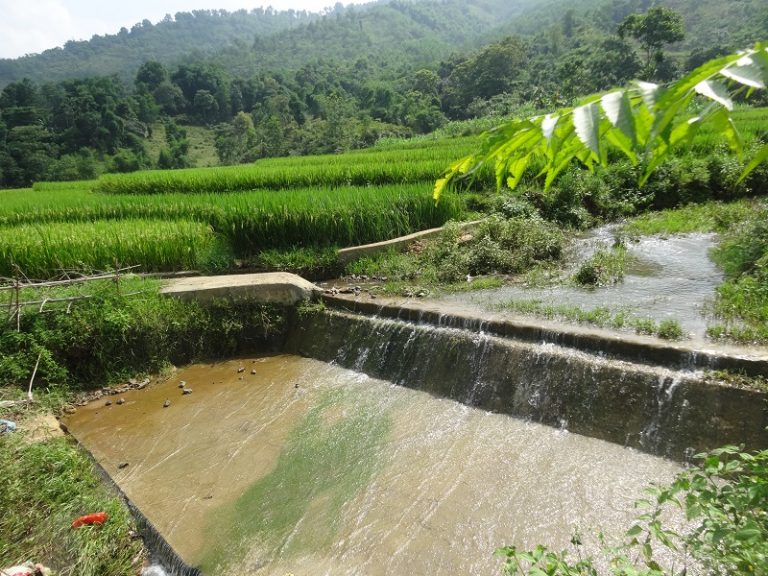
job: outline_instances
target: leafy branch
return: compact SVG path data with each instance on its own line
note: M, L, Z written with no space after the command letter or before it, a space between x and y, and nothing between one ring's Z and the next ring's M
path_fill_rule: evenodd
M740 156L743 152L743 140L731 117L735 98L743 94L749 96L754 90L765 89L768 82L768 42L760 42L750 49L709 61L682 78L667 86L638 81L628 88L588 97L575 107L527 119L514 119L489 131L482 150L452 164L435 184L434 197L437 201L449 183L458 178L473 175L482 165L494 163L497 188L505 184L512 190L518 185L529 167L542 166L536 177L544 179L544 189L548 190L559 174L576 159L591 170L595 164L607 165L609 148L616 149L634 164L643 166L639 183L641 187L674 148L691 142L701 128L707 124L725 136L731 148ZM768 159L768 144L764 144L756 153L741 174L740 181L760 164ZM698 114L690 114L690 105L699 96L707 103Z
M648 489L648 497L634 503L639 513L620 547L607 548L601 534L600 541L603 548L600 560L582 552L582 540L577 534L571 541L574 559L569 558L569 551L554 552L541 544L530 551L522 551L512 546L497 550L497 554L505 559L504 572L509 576L597 576L601 574L616 576L683 576L692 571L713 575L749 574L755 576L768 576L768 450L748 454L733 445L697 456L701 462L691 469L683 472L668 486L656 486ZM665 513L670 507L684 512L687 523L684 529L679 532L664 526Z

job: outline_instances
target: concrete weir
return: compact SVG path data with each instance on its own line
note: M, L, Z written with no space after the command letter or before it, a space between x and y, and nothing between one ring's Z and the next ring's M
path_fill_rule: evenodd
M702 368L726 368L751 374L767 374L767 358L694 349L631 338L624 340L570 327L537 326L535 320L503 321L433 310L420 301L402 305L324 296L325 305L295 313L280 354L253 350L254 356L186 367L166 382L126 393L122 406L93 402L67 418L67 425L124 495L136 517L151 554L169 575L193 576L234 572L247 575L332 573L347 576L364 573L373 576L492 573L502 569L492 550L506 542L525 547L548 541L556 549L567 545L574 528L584 532L599 525L620 533L633 516L631 501L648 482L668 482L692 454L727 444L744 444L748 450L768 447L768 405L765 392L722 384ZM289 307L320 298L319 288L292 274L265 274L174 280L162 291L169 296L199 300L244 299ZM177 387L182 380L195 394L185 394Z
M291 306L316 297L321 291L317 286L299 276L288 273L277 272L275 273L249 274L183 278L172 280L161 289L162 294L189 300L195 299L203 302L215 299L246 299L268 304Z

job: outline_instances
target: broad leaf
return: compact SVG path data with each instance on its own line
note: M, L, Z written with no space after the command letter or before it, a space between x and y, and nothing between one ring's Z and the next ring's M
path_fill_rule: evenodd
M734 106L729 94L726 86L721 82L714 80L705 80L695 86L695 91L699 94L719 103L724 106L727 110L732 111Z
M726 77L743 85L759 89L763 89L766 87L763 81L763 69L751 58L747 58L738 61L737 65L725 67L721 70L721 74Z
M599 157L600 151L600 133L599 129L600 123L600 112L599 107L596 103L593 103L578 107L573 110L573 122L576 133L583 144L597 156Z
M633 143L636 141L636 135L634 117L632 110L631 103L627 94L623 91L608 93L602 98L601 103L607 117L613 126L617 128Z

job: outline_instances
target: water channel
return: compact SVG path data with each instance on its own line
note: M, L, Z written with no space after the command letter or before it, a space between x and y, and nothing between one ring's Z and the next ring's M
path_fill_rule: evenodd
M288 355L246 358L185 368L161 384L125 393L123 405L94 402L69 417L66 424L186 563L203 568L203 574L385 575L500 574L501 560L492 554L497 547L508 544L524 547L543 542L557 548L566 546L575 528L588 535L599 529L621 534L633 515L632 503L650 481L668 481L680 469L678 464L603 441L493 413L392 384L330 363ZM185 396L178 385L183 381L193 392Z

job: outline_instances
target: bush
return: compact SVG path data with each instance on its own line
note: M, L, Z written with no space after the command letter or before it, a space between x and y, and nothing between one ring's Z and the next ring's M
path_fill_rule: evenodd
M504 570L507 575L523 574L557 576L597 575L682 576L695 568L703 569L703 573L712 575L743 574L767 576L768 570L768 450L748 454L732 445L695 457L700 461L696 466L679 474L672 485L648 488L649 497L636 502L636 508L642 511L626 533L622 545L617 548L604 548L598 557L583 554L581 538L576 534L571 542L578 560L572 561L568 556L569 551L554 552L542 545L531 551L520 551L513 547L502 548L496 553L506 559ZM665 526L665 512L670 508L683 510L688 522L679 534Z

